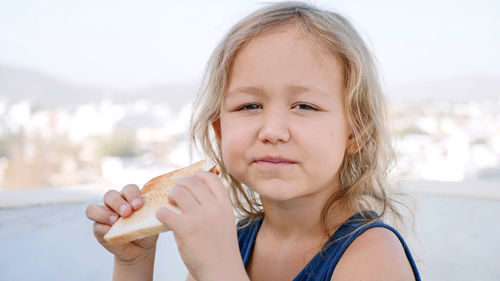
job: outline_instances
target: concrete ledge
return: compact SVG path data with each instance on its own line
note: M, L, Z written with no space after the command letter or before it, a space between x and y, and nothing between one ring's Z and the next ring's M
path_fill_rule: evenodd
M474 181L452 182L426 181L407 181L401 183L402 189L410 193L449 196L469 197L482 199L495 200L500 200L500 181Z
M8 189L0 190L0 209L5 208L13 208L35 206L65 203L78 203L96 201L101 201L104 195L110 188L114 184L106 183L94 183L90 184L61 187L27 188L25 189ZM447 196L456 196L478 198L492 200L500 200L500 182L488 181L445 182L429 181L409 181L401 183L402 189L407 192L417 194L423 194Z
M24 189L8 189L0 190L0 209L5 208L15 208L24 207L45 205L65 203L77 203L95 201L101 201L106 191L110 189L108 184L92 183L94 184L77 185L73 186L57 187L28 188Z

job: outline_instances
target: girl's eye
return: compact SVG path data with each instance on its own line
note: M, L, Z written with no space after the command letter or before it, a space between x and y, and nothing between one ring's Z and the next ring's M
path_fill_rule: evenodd
M305 110L312 110L316 111L319 110L310 105L306 104L298 104L293 107L295 108Z
M243 106L238 109L239 111L244 110L251 110L260 109L261 107L257 104L248 104Z

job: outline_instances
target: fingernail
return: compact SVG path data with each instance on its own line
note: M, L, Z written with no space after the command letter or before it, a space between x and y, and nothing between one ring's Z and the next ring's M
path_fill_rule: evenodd
M136 208L140 205L141 201L140 199L136 198L137 199L133 199L132 204L134 208Z
M118 218L119 217L115 215L111 215L110 217L110 221L112 225Z
M119 212L123 217L125 212L125 211L127 208L129 206L125 204L121 206L119 210Z

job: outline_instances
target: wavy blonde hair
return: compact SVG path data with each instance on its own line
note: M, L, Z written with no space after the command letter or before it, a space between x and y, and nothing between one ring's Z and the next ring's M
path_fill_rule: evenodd
M396 160L387 126L387 113L379 76L374 58L364 41L349 21L343 16L335 12L323 10L302 2L283 2L276 4L271 4L256 11L241 20L228 32L213 52L208 62L200 89L193 105L193 112L191 126L191 142L200 146L204 153L219 167L223 179L230 188L231 199L238 214L251 219L263 215L264 211L257 194L229 174L222 159L220 144L211 125L219 119L223 97L228 84L228 79L235 56L240 48L253 39L266 32L288 25L294 25L306 35L328 48L342 63L345 92L344 105L348 122L353 131L354 137L348 144L340 170L340 189L328 199L322 211L321 218L324 230L329 233L327 214L334 208L341 207L353 212L365 214L365 210L374 210L379 216L365 215L363 219L368 224L390 212L397 221L401 221L401 216L396 207L397 199L389 192L388 174Z

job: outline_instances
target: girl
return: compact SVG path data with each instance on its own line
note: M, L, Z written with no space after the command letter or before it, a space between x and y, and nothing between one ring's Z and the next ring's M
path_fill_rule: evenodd
M222 179L210 173L202 173L180 180L169 194L170 201L182 210L182 216L164 207L156 212L157 219L172 229L182 258L189 272L188 280L420 280L417 269L407 246L398 232L380 220L389 213L400 217L387 187L386 178L392 158L390 139L386 130L384 104L374 60L360 36L343 16L302 3L286 2L265 7L248 16L231 29L213 53L208 65L203 86L194 105L191 133L194 140L220 169ZM104 196L104 206L89 205L86 216L95 221L94 232L98 241L115 256L114 280L152 280L157 235L119 246L107 244L102 238L119 216L128 216L142 205L139 188L128 184L121 192L111 191ZM241 218L236 226L233 212L233 206Z

